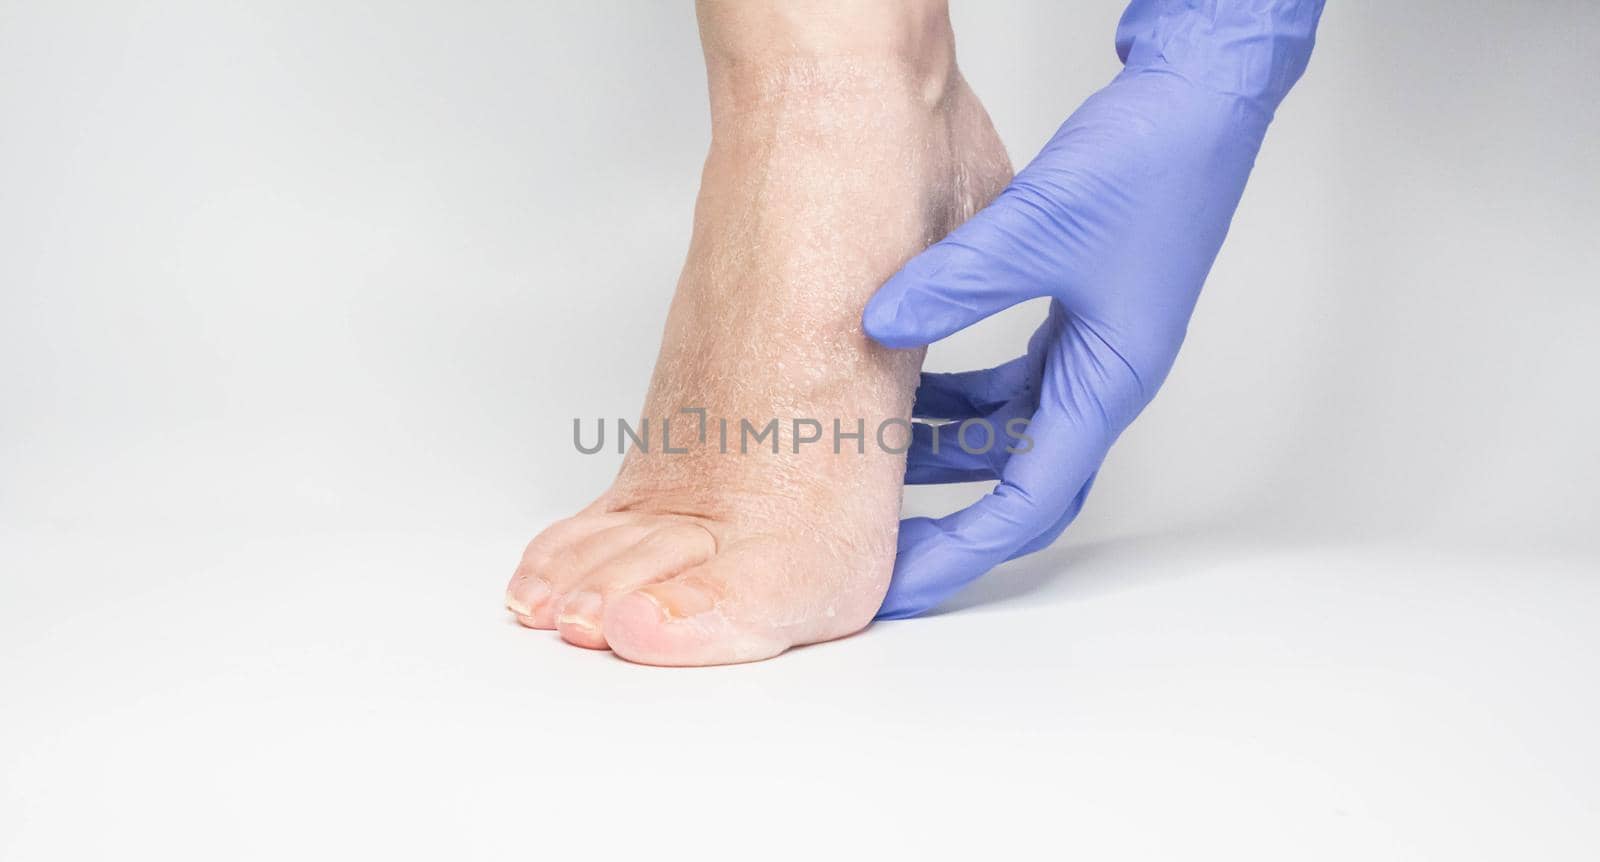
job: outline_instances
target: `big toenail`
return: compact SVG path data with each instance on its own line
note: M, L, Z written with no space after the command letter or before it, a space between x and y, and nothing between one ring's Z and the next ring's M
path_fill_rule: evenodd
M688 585L677 583L666 583L652 586L639 592L652 600L668 619L689 617L708 612L714 608L714 603L704 590Z
M557 621L559 625L572 625L592 630L599 629L599 620L603 603L601 597L596 593L585 591L571 595L563 605Z

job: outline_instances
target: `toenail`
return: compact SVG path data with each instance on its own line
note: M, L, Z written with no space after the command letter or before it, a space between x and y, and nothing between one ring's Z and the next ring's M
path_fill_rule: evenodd
M571 595L563 605L557 621L558 625L571 625L597 631L603 604L601 597L596 593L585 591Z
M530 583L523 584L508 593L507 600L507 607L518 615L529 616L537 606L547 599L551 592L548 584L541 580L536 580Z
M711 597L703 590L683 583L666 583L652 586L639 592L651 600L662 612L667 619L692 617L710 611L715 607Z

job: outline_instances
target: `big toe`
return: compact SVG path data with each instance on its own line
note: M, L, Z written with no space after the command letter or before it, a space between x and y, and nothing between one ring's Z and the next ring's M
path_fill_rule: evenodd
M608 645L603 625L605 605L612 599L646 585L667 579L711 558L716 551L716 541L708 530L696 523L684 522L661 526L587 573L561 601L554 625L565 640L578 646L601 649Z
M620 595L607 603L602 624L608 644L618 656L639 663L676 666L722 664L755 661L776 656L794 645L839 637L865 627L880 597L841 595L836 572L797 571L797 560L820 558L758 543L724 550L712 559L670 579Z
M618 656L638 663L667 666L694 666L748 662L773 657L787 649L792 643L770 628L737 625L720 605L715 593L703 580L678 580L621 595L607 605L603 624L609 646Z

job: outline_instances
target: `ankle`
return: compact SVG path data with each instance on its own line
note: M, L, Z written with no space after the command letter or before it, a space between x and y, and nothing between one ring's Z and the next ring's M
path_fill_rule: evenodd
M894 99L931 108L941 105L959 78L955 63L953 37L944 0L895 0L862 4L853 0L819 0L809 3L751 1L720 3L702 1L698 9L714 119L778 102L851 96Z

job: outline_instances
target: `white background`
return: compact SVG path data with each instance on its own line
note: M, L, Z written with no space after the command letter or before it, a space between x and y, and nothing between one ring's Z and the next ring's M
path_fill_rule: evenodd
M1333 0L1310 71L1280 113L1167 388L1113 452L1083 516L1054 549L994 572L938 614L750 666L683 671L641 668L516 627L500 610L501 589L526 538L602 490L617 460L572 451L570 418L635 414L686 242L707 120L693 14L686 4L483 2L0 2L0 859L372 857L459 858L560 853L777 856L1078 852L1083 858L1592 859L1600 842L1600 632L1600 411L1597 400L1600 7L1593 3ZM960 61L1021 166L1078 102L1113 74L1117 3L967 3L954 9ZM1025 307L935 349L931 368L989 365L1019 352L1039 310ZM982 489L912 494L909 509L943 512Z

